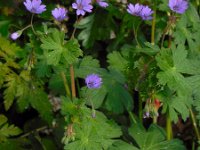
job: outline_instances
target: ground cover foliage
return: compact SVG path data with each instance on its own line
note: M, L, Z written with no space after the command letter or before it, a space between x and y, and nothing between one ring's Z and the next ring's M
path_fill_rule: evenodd
M198 0L141 0L137 1L133 0L76 0L12 0L4 1L0 1L0 139L0 150L26 150L30 149L45 150L160 150L167 149L171 150L200 149L200 135L199 131L200 121L200 11L200 4Z

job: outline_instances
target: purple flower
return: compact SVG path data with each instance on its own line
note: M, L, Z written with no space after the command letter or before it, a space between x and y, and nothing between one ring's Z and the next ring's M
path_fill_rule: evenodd
M108 3L103 0L96 0L96 2L97 2L99 6L106 8L108 5Z
M127 10L128 13L132 15L139 16L140 16L143 6L137 3L138 4L132 5L134 4L129 4Z
M10 37L13 41L14 40L18 39L21 35L22 33L22 31L18 31L13 33L10 35Z
M91 0L76 0L76 2L72 4L72 8L75 9L76 9L76 13L77 15L81 15L84 16L86 12L92 12L92 10L93 6L89 3L91 3Z
M95 74L91 74L89 75L85 78L85 82L88 88L92 89L95 88L100 88L102 83L102 78L98 76L100 75Z
M31 13L40 14L45 11L46 11L46 5L41 5L41 0L31 0L33 1L29 0L26 0L24 3L25 6L27 10L31 12Z
M185 0L169 0L169 4L168 4L171 10L177 13L182 14L185 12L188 7L188 2Z
M151 10L152 9L147 6L143 6L142 10L141 11L140 17L144 20L151 20L152 18L152 16L151 16L153 13L153 11Z
M64 8L54 8L56 9L52 10L52 14L55 19L59 21L63 21L66 17L67 19L67 14L66 16L67 12L68 11Z

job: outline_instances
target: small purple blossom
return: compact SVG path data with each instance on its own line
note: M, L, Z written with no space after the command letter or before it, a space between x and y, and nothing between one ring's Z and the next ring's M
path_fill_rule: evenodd
M25 6L27 10L31 12L31 13L40 14L45 11L46 11L46 5L40 4L42 3L41 0L31 0L33 1L29 0L26 0L24 3Z
M15 32L10 35L10 37L12 40L16 40L17 39L21 36L22 32L20 31L16 32Z
M81 15L84 16L86 12L90 12L88 13L92 12L93 5L92 7L91 2L91 0L76 0L76 2L72 4L72 8L75 9L76 9L76 13L77 15Z
M98 76L100 75L95 74L91 74L89 75L85 78L85 82L88 88L92 89L95 88L100 88L102 83L102 78Z
M98 5L105 8L108 7L108 3L106 2L104 1L106 0L97 0L95 1L99 4Z
M171 10L177 13L182 14L185 12L188 7L188 2L185 0L169 0L169 4L168 4Z
M153 11L151 10L152 9L147 6L143 6L140 16L143 20L151 20L152 18L152 16L151 16L153 13Z
M66 17L67 19L67 13L68 11L64 8L54 8L56 9L52 10L52 14L54 18L58 21L63 21Z
M132 5L134 4L129 4L127 10L128 13L132 15L139 16L140 16L141 12L143 8L143 5L141 5L137 3L138 4Z

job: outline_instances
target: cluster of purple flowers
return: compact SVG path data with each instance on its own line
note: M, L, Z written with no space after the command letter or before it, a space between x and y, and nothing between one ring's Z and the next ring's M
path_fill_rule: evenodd
M127 11L128 13L132 15L141 17L143 21L144 20L151 20L153 12L152 9L147 6L138 3L134 5L130 3L128 6ZM87 13L85 12L91 13L93 8L92 4L92 0L77 0L72 4L72 8L75 9L76 9L76 14L84 16ZM40 14L46 11L46 5L42 4L42 1L40 0L26 0L24 3L25 6L27 10L34 14ZM171 10L177 13L182 14L185 12L188 7L188 1L186 0L169 0L169 1L168 5ZM52 10L52 14L55 20L60 21L62 21L69 17L67 15L68 10L64 8L60 7L58 7ZM108 3L103 0L95 0L98 5L105 8L106 7L108 6ZM21 33L21 31L19 31L11 34L11 39L15 40L20 37Z
M76 9L76 14L84 16L86 12L92 12L93 7L91 3L93 2L90 0L76 0L75 3L72 4L72 8L75 9ZM42 1L40 0L26 0L24 3L25 6L27 10L34 14L40 14L46 11L46 5L42 4ZM54 8L51 12L55 20L60 21L62 21L68 18L67 14L68 12L68 10L64 8L60 7ZM11 39L14 40L18 39L20 37L22 30L15 32L10 35ZM96 2L99 6L104 7L104 8L108 6L108 3L103 0L96 0Z
M152 18L153 11L147 6L139 4L140 3L135 4L135 5L130 3L128 6L127 11L128 13L132 15L141 17L144 20L151 20ZM169 0L169 1L168 5L171 10L177 13L182 14L185 12L188 7L188 3L187 0Z
M135 16L139 16L144 20L151 20L152 18L153 11L147 6L139 4L138 2L137 4L133 5L134 4L129 4L127 10L128 13Z
M46 5L42 4L42 1L40 0L26 0L24 3L25 6L27 10L34 14L40 14L44 12L45 10L46 12ZM67 19L67 10L65 8L57 7L59 8L54 8L56 9L52 10L52 14L53 16L56 20L61 21L65 19L66 17Z

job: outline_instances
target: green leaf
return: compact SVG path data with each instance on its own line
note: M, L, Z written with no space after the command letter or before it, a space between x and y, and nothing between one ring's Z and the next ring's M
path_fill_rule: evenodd
M195 76L199 74L199 62L197 58L193 58L193 60L188 56L188 52L183 45L177 45L179 46L172 45L171 50L169 49L162 49L160 53L156 58L158 65L162 71L158 72L157 77L159 79L159 83L162 85L166 86L169 88L166 92L166 88L163 96L161 96L163 103L164 112L169 111L170 116L172 120L176 122L178 119L178 115L181 114L182 118L185 120L189 115L188 108L190 108L192 103L194 92L194 81L190 81L190 79L192 80L194 75Z
M164 130L159 127L158 126L153 124L149 127L148 131L145 130L144 127L138 124L133 124L129 130L130 135L133 137L137 144L140 150L162 150L166 149L175 150L179 149L182 150L186 150L182 142L176 139L175 139L168 141L165 138Z
M83 98L84 96L86 100L86 104L90 106L92 106L93 104L94 109L97 109L101 107L105 98L105 97L107 94L107 92L104 86L100 87L102 88L94 89L89 89L86 87L82 88L82 92Z
M15 125L10 125L7 123L7 119L4 115L0 115L0 144L2 141L6 141L9 137L18 135L22 132L19 128L14 126Z
M4 91L4 105L6 110L8 110L10 108L14 101L17 90L17 88L19 81L18 76L13 74L8 75L10 76L6 76L6 81L7 83L3 86L7 88Z
M175 96L173 91L169 91L166 89L162 92L164 93L160 93L159 98L161 101L162 99L163 107L163 113L167 113L168 110L169 114L169 115L172 121L177 122L178 120L179 115L181 115L184 121L185 120L189 117L189 108L191 104L191 97L186 95L182 93L178 93Z
M115 142L114 142L112 146L111 147L110 146L108 150L140 150L138 148L132 145L127 143L120 140Z
M200 87L200 83L199 85L200 81L200 75L197 75L193 76L187 78L188 81L192 87L193 104L194 107L197 112L196 114L196 118L198 119L199 126L200 124L200 91L199 93Z
M36 64L35 69L36 67L36 72L37 76L41 78L42 77L49 77L51 73L51 69L49 65L47 63L45 59L44 58Z
M63 55L65 59L68 63L68 64L72 64L74 62L78 60L78 57L83 55L82 52L81 48L80 50L80 44L79 46L78 40L74 39L70 39L72 40L67 41L65 45L64 45L66 48L67 49L63 51Z
M70 98L66 97L61 97L61 111L62 115L66 116L70 115L74 115L79 114L79 112L76 105L72 102Z
M3 115L0 115L0 126L1 126L6 123L8 119Z
M21 48L15 45L17 44L13 43L11 45L10 41L2 37L0 37L0 57L4 57L4 59L8 62L12 63L12 61L14 61L18 56L18 54L21 50Z
M93 150L108 149L108 147L112 145L112 143L116 141L115 138L117 138L122 134L120 129L115 123L110 121L101 113L97 111L96 112L96 116L94 119L91 115L91 110L90 110L86 108L82 108L83 112L83 119L81 123L81 125L77 124L74 125L74 129L76 132L76 134L75 141L65 145L65 150Z
M121 113L125 111L123 110L131 110L133 106L133 102L132 97L125 87L125 80L123 75L119 72L114 70L110 70L110 72L103 74L103 82L105 87L107 91L107 94L105 102L105 106L108 110L117 113Z
M109 64L109 67L120 71L125 71L123 70L127 67L128 61L121 55L122 54L116 51L113 52L109 54L108 54L107 58L109 59L107 60Z
M186 73L190 74L194 73L194 71L192 72L190 71L194 69L193 68L186 57L187 57L187 52L184 47L180 45L176 47L174 46L172 46L172 50L166 49L162 49L160 55L159 55L156 57L157 63L161 70L164 70L157 74L159 81L162 85L166 85L167 84L170 89L177 91L181 91L184 93L188 93L189 95L191 91L191 87L190 86L182 74L182 73ZM187 66L187 67L185 66L186 64Z
M176 31L174 32L175 42L175 43L179 44L183 44L184 45L186 41L189 46L189 48L193 51L198 51L198 49L200 45L199 41L200 31L200 27L199 25L200 21L197 10L195 8L191 3L189 7L186 12L186 13L183 14L178 22L177 21L176 27Z
M48 99L48 97L46 93L40 89L38 88L34 89L33 89L30 94L29 101L31 105L34 109L36 109L43 119L47 121L49 123L51 123L53 119L52 111L52 107Z
M62 80L61 73L60 72L56 72L56 73L52 75L49 81L49 88L53 91L61 94L65 94L65 88L63 82L63 78Z
M5 37L7 36L9 32L8 33L9 29L8 31L9 27L9 26L11 22L11 20L6 20L9 18L4 18L4 19L0 21L0 34L1 32L0 36L1 35ZM2 18L1 17L1 19L2 19Z
M75 71L75 76L77 77L84 78L88 75L94 73L98 73L100 70L100 65L98 60L96 59L94 59L90 56L85 56L84 58L80 59L79 60L76 64L74 69Z
M112 26L114 26L113 20L109 14L106 11L102 10L98 10L101 12L97 13L94 13L94 14L87 17L85 17L75 26L79 29L83 29L78 36L78 39L81 40L82 40L82 45L87 48L89 48L93 46L96 40L103 40L110 39L110 33L112 29Z
M9 139L1 143L0 144L0 149L5 150L17 150L15 149L20 150L25 150L27 149L23 148L23 146L29 144L27 141L28 140L22 139Z
M77 40L75 39L70 39L69 41L65 41L64 38L64 33L56 29L52 29L52 32L46 36L42 37L41 40L42 41L41 48L44 49L44 54L46 58L47 62L47 64L52 65L57 65L58 63L66 61L69 64L71 64L77 60L79 56L82 56L82 52L79 45Z

